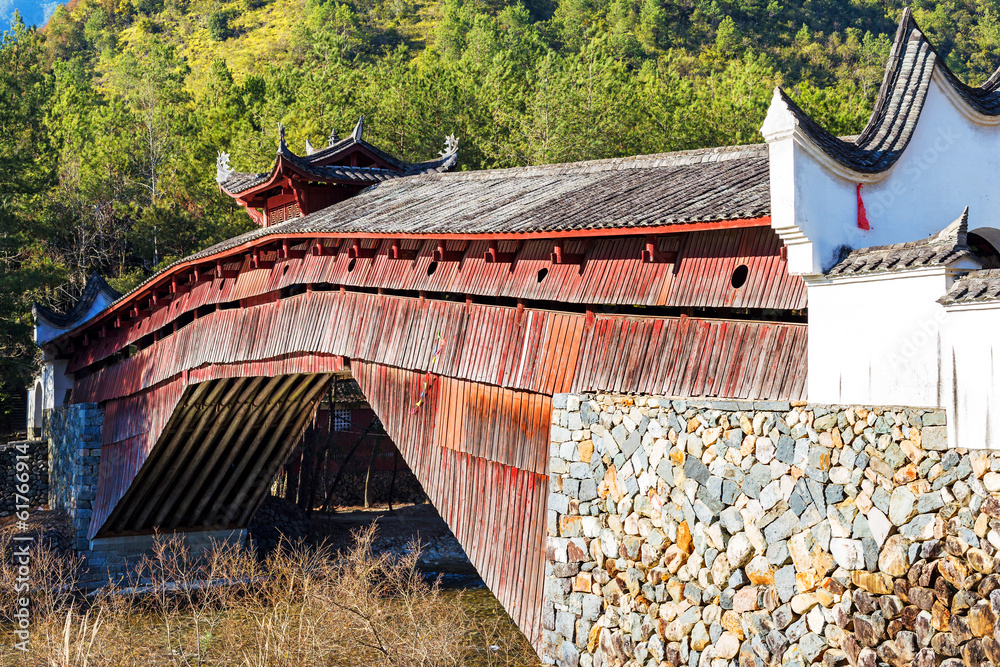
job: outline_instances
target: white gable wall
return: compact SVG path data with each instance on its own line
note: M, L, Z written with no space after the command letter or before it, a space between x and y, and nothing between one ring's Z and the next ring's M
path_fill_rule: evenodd
M40 317L36 317L34 333L35 344L42 346L62 334L91 319L109 307L115 300L106 293L101 290L95 297L93 302L82 318L78 319L72 326L64 328L57 327Z
M790 272L802 275L817 275L834 265L839 247L845 245L853 249L919 240L938 232L968 206L977 226L1000 228L1000 197L994 192L1000 177L1000 128L996 120L977 116L942 85L938 74L931 81L925 104L909 145L889 172L875 175L854 174L821 152L799 130L788 127L794 123L782 100L774 101L762 131L768 141L771 160L771 190L772 226L788 246ZM857 228L857 183L863 183L862 193L871 226L870 232Z

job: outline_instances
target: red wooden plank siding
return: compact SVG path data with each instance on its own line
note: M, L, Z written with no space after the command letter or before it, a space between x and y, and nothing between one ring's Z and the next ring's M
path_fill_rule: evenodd
M529 470L483 456L482 428L491 425L488 415L503 425L516 418L533 423L526 446L547 454L550 399L544 396L531 414L515 413L502 401L514 392L458 381L445 381L415 413L410 413L424 382L420 373L355 360L351 371L412 470L419 476L435 506L439 509L479 572L532 643L538 641L545 550L540 546L544 537L547 486L546 459L539 457ZM500 458L509 457L523 437L514 430L499 436ZM450 410L447 399L457 394L464 396L457 403L465 418L452 416L451 424L440 420ZM458 434L479 442L455 441L455 423L463 423L464 432ZM525 554L522 545L538 547Z
M585 332L584 315L525 309L517 325L515 309L441 302L425 302L378 295L319 292L246 308L209 313L125 360L79 380L74 390L73 402L102 402L147 390L186 371L197 373L200 367L278 360L291 372L303 372L316 362L316 372L339 370L340 357L350 357L549 395L559 392L597 390L737 398L800 399L804 393L805 325L711 320L598 316L593 327ZM775 364L746 366L748 355L787 359L788 378L774 378ZM751 376L766 375L737 389L721 380L734 374L734 367L746 368ZM749 341L756 329L764 330L763 349ZM438 332L444 339L438 359L434 360ZM307 361L306 354L317 354L317 360ZM670 371L655 372L664 363Z
M416 260L392 260L386 256L391 240L364 240L363 247L377 247L380 254L374 258L351 260L345 250L333 255L278 260L276 251L261 252L262 258L275 262L272 268L252 269L247 255L235 255L224 266L241 270L236 278L215 279L192 286L149 315L98 338L74 355L68 370L74 372L107 357L200 307L236 301L253 306L284 288L295 284L324 283L362 288L386 288L590 304L701 307L801 309L807 304L804 284L799 277L788 275L786 262L780 258L780 240L769 228L756 227L671 235L658 241L663 251L678 250L676 263L642 263L645 236L566 241L564 252L587 254L584 266L551 264L552 241L536 240L526 241L515 263L487 264L483 257L487 242L448 242L449 250L468 247L461 261L438 262L432 275L427 275L436 241L403 241L404 247L420 248ZM746 285L735 290L729 282L734 267L746 264L749 270ZM512 251L516 244L502 241L500 250Z

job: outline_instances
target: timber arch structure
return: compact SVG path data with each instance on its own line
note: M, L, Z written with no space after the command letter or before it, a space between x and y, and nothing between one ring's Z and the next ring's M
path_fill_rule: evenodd
M397 179L314 214L247 234L179 262L50 345L74 379L71 403L99 403L104 411L99 473L88 539L141 534L157 529L204 530L244 527L334 375L350 373L484 579L536 647L541 635L549 481L549 441L553 396L564 392L599 391L772 400L798 400L805 394L805 285L787 271L780 240L768 226L766 149L751 147L551 167L467 174L436 174Z

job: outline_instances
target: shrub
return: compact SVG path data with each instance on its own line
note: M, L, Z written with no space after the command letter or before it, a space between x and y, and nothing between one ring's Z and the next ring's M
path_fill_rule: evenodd
M354 546L345 552L285 543L260 562L252 550L220 545L196 555L179 538L158 538L150 556L140 562L128 586L110 586L88 599L72 595L77 565L74 557L62 558L38 548L32 572L40 585L33 591L31 652L26 656L12 648L11 641L0 641L0 664L37 665L174 665L233 664L264 667L290 667L340 664L363 667L388 665L438 667L476 663L488 666L537 663L526 641L513 628L505 614L493 615L486 621L471 617L459 596L444 594L415 570L419 551L414 544L403 558L373 554L374 527L356 532ZM4 609L12 609L12 586L0 588ZM5 564L0 584L11 584L11 569ZM11 545L0 533L0 548ZM8 624L0 635L11 633Z
M233 36L234 32L231 27L231 22L235 17L235 13L231 10L224 10L220 9L209 15L208 22L208 27L210 35L214 41L223 41L228 38Z

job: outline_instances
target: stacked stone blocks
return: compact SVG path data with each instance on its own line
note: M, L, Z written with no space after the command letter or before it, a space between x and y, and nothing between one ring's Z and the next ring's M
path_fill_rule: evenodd
M3 492L0 498L0 517L10 516L15 513L18 501L18 490L22 483L17 476L23 474L18 472L17 465L20 460L27 466L28 481L27 504L32 507L44 505L48 499L48 452L46 443L42 440L14 441L0 446L0 480L2 480Z
M546 662L583 667L689 665L726 666L884 664L1000 664L1000 647L991 636L1000 604L1000 559L994 563L1000 540L1000 454L947 450L945 413L935 410L819 406L787 403L703 402L606 395L558 395L554 401L551 445L546 594L541 653Z
M103 565L102 559L87 558L90 553L88 534L97 483L101 451L101 435L103 424L103 411L97 404L86 403L65 406L48 411L44 417L43 433L48 445L50 477L49 504L51 509L62 509L68 512L73 526L76 550L85 558L87 572L82 583L101 580L100 570Z

